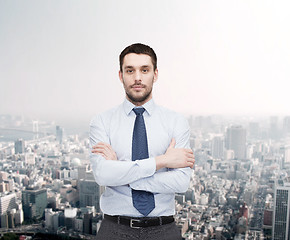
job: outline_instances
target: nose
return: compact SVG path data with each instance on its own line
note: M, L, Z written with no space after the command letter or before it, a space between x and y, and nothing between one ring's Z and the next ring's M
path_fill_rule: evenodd
M135 81L137 82L141 82L141 72L140 71L136 71L135 74Z

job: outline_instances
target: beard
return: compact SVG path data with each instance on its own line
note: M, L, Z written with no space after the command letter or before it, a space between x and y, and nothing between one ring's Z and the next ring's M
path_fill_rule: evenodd
M127 96L133 103L137 103L144 102L151 96L152 90L152 85L148 89L148 86L141 84L135 84L128 87L125 87L125 91ZM141 95L135 95L134 92L131 92L130 89L137 85L141 85L144 89L145 87L145 92Z

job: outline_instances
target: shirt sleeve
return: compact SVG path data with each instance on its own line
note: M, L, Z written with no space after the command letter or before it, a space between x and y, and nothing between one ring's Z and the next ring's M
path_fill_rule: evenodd
M154 175L140 179L130 184L130 187L136 190L142 190L151 192L156 193L179 193L186 192L189 186L192 172L192 169L188 167L189 168L168 169L168 171L162 172L156 172ZM190 129L187 120L183 117L180 116L177 121L174 129L173 136L175 138L176 142L175 148L190 148Z
M110 140L105 128L105 126L101 115L98 115L94 118L93 118L90 124L90 160L93 173L96 181L99 185L104 186L116 186L125 185L133 182L141 178L145 178L151 176L155 173L156 169L156 163L154 158L150 158L145 161L141 160L131 161L122 161L121 159L115 160L107 160L100 155L91 152L93 146L100 142L104 142L110 144Z

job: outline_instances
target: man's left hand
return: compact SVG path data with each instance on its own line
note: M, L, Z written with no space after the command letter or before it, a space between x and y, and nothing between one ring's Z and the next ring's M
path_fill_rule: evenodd
M99 142L98 144L92 147L92 153L100 154L102 156L107 160L117 160L117 156L115 152L109 143Z

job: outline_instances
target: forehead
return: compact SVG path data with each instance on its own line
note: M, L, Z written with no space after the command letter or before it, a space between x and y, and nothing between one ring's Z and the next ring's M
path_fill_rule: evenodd
M123 67L131 66L134 67L140 67L145 65L148 66L152 66L153 68L153 62L152 64L151 58L150 56L145 54L140 54L130 53L126 55L125 56L123 62Z

